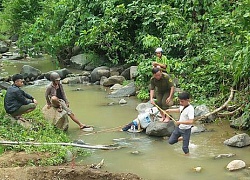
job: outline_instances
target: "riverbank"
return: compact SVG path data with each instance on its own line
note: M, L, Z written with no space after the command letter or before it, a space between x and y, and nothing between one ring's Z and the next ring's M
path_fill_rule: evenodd
M16 152L10 151L12 152L5 152L0 158L0 180L27 180L31 179L42 180L49 180L56 179L73 180L71 179L78 180L82 179L86 180L101 179L106 180L104 179L121 180L119 179L126 180L136 180L143 179L138 176L134 174L130 173L113 173L96 169L92 169L90 165L83 165L72 162L56 166L27 166L30 164L47 155L46 153L37 153L27 154L24 152Z

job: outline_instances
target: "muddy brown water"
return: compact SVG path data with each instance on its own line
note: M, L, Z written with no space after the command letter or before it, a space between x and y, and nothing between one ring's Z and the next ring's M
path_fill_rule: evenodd
M237 130L230 128L227 121L222 121L206 125L208 131L198 134L191 135L190 150L190 156L184 156L181 147L181 142L174 145L169 145L166 139L148 136L143 133L130 133L116 131L104 131L108 129L124 125L136 118L138 114L135 108L140 102L134 97L124 98L128 103L124 105L118 105L120 98L114 98L112 99L106 98L107 90L101 86L80 84L78 85L64 85L67 96L70 102L70 107L79 119L84 123L93 125L95 130L100 133L90 134L79 129L77 125L70 121L70 126L67 133L73 141L79 139L83 140L87 143L92 144L110 144L117 143L125 148L117 150L87 150L92 154L87 157L78 158L78 161L84 164L95 164L104 159L104 164L103 169L112 172L130 172L138 175L145 179L154 180L209 180L213 179L224 180L230 180L250 178L250 146L243 148L239 148L229 147L223 144L223 141L241 132ZM38 101L41 108L45 103L44 95L46 84L24 87L24 89L35 97ZM233 172L228 172L226 169L227 164L236 159L244 160L247 164L247 168ZM215 155L230 153L236 154L236 156L230 158L214 159ZM199 166L202 167L201 172L196 172L192 169ZM49 66L45 63L47 70L53 70L53 65ZM17 73L21 65L19 64L16 69ZM82 89L82 91L74 91L78 88Z

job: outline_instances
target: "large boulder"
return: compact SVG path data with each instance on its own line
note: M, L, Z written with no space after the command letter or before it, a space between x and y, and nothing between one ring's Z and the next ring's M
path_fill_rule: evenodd
M124 86L120 89L112 92L106 97L111 98L126 97L132 96L135 95L136 90L134 82L129 83L128 85Z
M239 134L232 137L231 138L224 141L224 144L229 146L238 147L244 147L250 145L250 138L248 134L244 133L243 134Z
M44 74L45 78L49 80L50 80L50 74L53 72L57 72L59 75L61 79L62 79L66 78L69 74L71 74L73 73L69 70L65 68L58 70L50 71Z
M125 79L123 76L112 76L106 79L104 79L103 84L103 86L111 86L115 84L122 84Z
M1 81L0 82L0 89L4 89L7 90L10 85L11 87L11 84L7 82Z
M100 66L102 67L98 67L93 70L90 75L91 77L91 82L94 83L97 81L101 81L100 80L102 76L109 77L110 75L110 68L105 66Z
M68 129L69 123L67 112L64 109L62 112L58 112L58 109L56 108L51 107L49 110L47 107L47 105L45 105L42 109L43 114L46 120L50 122L50 123L54 125L58 128L64 131L66 131Z
M167 136L170 137L175 128L175 125L173 121L169 121L168 123L156 121L155 122L151 122L146 129L146 134L150 136L154 136L161 137Z
M21 73L26 81L28 81L32 80L32 81L36 79L38 79L36 78L42 74L41 71L29 65L24 65L22 68L20 73Z
M205 105L200 105L196 107L195 110L194 114L196 118L197 117L202 116L210 112L208 107ZM213 122L215 119L216 118L212 115L208 116L205 120L202 120L207 123Z
M146 109L152 108L154 106L149 102L145 103L141 103L137 105L136 110L140 113L144 113Z
M89 56L86 54L78 54L78 55L71 57L70 61L71 67L78 69L83 70L86 66L87 65L91 62L91 59L87 57Z
M249 129L248 123L246 122L248 122L250 117L240 116L242 117L239 117L235 119L231 119L230 122L230 127L238 129L246 130Z

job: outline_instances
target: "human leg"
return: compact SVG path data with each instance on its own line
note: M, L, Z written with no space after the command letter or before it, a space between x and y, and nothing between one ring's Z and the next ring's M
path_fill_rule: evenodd
M187 129L183 130L182 136L183 138L183 144L182 148L184 153L187 154L189 154L189 144L191 132L191 128L189 129Z
M170 145L171 143L171 145L177 143L178 142L178 138L182 135L181 134L179 131L179 127L176 127L170 137L168 141Z
M157 101L156 103L162 110L163 103L162 105L163 94L161 94L157 92L156 93L156 97ZM160 109L160 113L162 118L160 121L164 121L165 120L165 116L164 111L163 113Z
M166 99L169 97L169 93L167 92L163 94L162 101L162 109L167 110L165 109L169 109L169 104L166 103ZM169 122L170 120L169 116L168 116L165 114L164 113L165 117L164 122Z
M29 103L31 104L23 105L19 108L19 109L12 113L11 112L11 116L16 117L17 116L21 116L21 115L32 111L36 108L36 104L34 103Z
M62 106L59 98L55 96L52 96L51 99L51 103L53 107L58 109L58 112L62 112Z
M59 98L60 106L61 106L63 110L65 110L70 118L77 124L78 124L81 129L86 128L84 127L88 127L90 126L85 126L87 125L81 123L75 115L73 114L71 109L69 109L64 100L60 99Z

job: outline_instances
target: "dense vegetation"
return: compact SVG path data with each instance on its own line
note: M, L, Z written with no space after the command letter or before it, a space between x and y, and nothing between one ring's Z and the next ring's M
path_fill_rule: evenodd
M33 55L39 52L49 53L60 61L64 61L72 57L72 50L75 45L80 46L83 52L92 52L104 57L107 65L128 64L134 64L139 65L138 75L136 83L140 91L138 97L142 99L148 98L147 84L150 77L150 63L154 57L154 48L161 46L171 65L171 71L179 80L181 88L190 91L196 100L203 101L210 100L210 104L218 105L227 99L230 87L239 90L240 95L236 106L242 106L241 110L249 123L249 106L250 48L250 2L246 0L201 0L167 0L163 1L157 0L152 1L132 0L123 1L118 0L13 0L0 0L2 10L0 15L1 33L18 33L20 37L19 42L19 47Z

